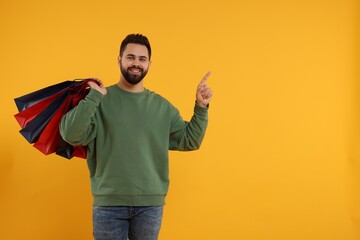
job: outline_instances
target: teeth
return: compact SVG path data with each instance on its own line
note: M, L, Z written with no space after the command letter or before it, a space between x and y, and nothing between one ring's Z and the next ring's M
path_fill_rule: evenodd
M136 68L132 68L129 70L136 73L140 73L141 71L141 70Z

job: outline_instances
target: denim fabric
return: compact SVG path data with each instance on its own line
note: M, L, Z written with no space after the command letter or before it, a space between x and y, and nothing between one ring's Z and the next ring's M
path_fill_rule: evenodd
M107 206L103 207L97 206L93 206L93 222L94 236L95 240L157 240L161 225L163 213L163 207L119 207Z

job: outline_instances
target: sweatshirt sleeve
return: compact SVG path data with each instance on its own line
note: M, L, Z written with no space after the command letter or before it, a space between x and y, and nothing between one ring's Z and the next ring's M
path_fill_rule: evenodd
M82 100L81 100L77 106L64 115L60 123L60 133L63 139L67 142L75 146L80 145L87 146L96 136L96 127L95 114L100 103L100 102L104 96L99 92L93 89L91 89L87 96Z
M207 126L208 120L208 108L203 108L195 104L194 113L190 121L191 122L184 121L180 115L178 110L175 108L173 109L172 118L172 124L170 132L170 138L169 149L171 150L188 151L195 150L199 149L201 144L204 137Z

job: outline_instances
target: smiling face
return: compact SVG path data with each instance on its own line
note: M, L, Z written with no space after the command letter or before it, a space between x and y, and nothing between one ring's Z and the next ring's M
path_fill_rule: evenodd
M146 75L150 66L151 62L150 62L147 48L145 45L130 43L127 44L122 56L119 56L119 64L122 76L129 84L135 85L142 81L142 80Z

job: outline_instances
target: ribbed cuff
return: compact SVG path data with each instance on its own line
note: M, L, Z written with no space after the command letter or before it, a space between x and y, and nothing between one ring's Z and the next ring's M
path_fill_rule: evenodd
M194 110L197 112L207 112L209 108L209 104L205 107L201 107L195 100L195 105Z

